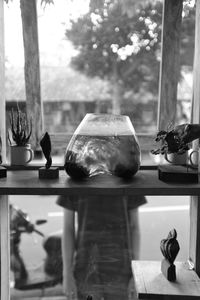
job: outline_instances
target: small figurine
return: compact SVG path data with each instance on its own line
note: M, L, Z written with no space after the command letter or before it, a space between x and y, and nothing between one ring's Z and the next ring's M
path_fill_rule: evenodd
M40 142L40 145L42 149L44 155L47 161L45 166L47 170L48 169L50 168L52 164L51 151L51 142L50 137L47 131L44 136L42 138Z
M2 162L2 140L0 136L0 178L8 177L7 176L7 169L5 167L1 166Z
M40 168L39 171L39 178L42 179L55 179L59 177L59 168L57 167L52 167L51 147L51 140L49 135L47 131L42 138L40 142L40 146L41 146L45 159L46 157L46 162L45 167Z
M162 253L164 257L161 264L161 270L165 277L170 281L175 281L176 279L176 268L174 264L175 259L180 249L179 244L176 238L177 238L177 233L175 229L172 229L169 233L166 239L162 239L160 243L160 248Z

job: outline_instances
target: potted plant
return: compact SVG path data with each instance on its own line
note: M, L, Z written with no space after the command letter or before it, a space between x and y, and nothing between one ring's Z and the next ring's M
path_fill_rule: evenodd
M26 115L26 114L22 112L19 108L18 103L17 105L17 109L15 112L12 108L10 115L10 128L8 131L8 139L10 146L10 161L11 165L25 165L33 159L33 152L29 143L30 138L32 133L32 124L31 119L29 122Z

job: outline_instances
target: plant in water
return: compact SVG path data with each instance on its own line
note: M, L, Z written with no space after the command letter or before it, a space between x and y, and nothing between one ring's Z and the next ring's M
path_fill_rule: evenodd
M27 118L26 113L23 113L19 108L18 103L17 105L17 109L15 112L12 108L10 115L10 123L11 127L8 132L8 138L10 145L23 146L27 145L32 133L32 123L30 119L30 123Z

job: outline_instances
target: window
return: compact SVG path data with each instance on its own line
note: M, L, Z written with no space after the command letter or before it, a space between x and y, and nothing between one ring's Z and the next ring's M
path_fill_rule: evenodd
M104 113L120 113L129 115L137 132L141 144L143 164L157 163L148 153L153 147L152 143L157 129L157 117L160 52L162 9L162 1L157 1L137 8L123 6L123 1L105 1L105 7L102 7L102 1L92 1L90 7L88 1L79 0L68 3L60 0L53 5L47 5L45 9L38 4L38 17L41 75L41 92L44 109L44 131L48 131L52 137L54 154L56 158L62 158L67 142L85 114L89 112ZM184 32L181 51L182 56L177 106L177 122L187 122L190 117L188 113L191 105L191 97L193 49L194 11L192 6L186 4L183 18ZM10 34L6 32L6 98L8 111L18 101L23 110L26 104L23 68L24 63L23 54L22 31L12 35L11 43L14 37L21 37L16 39L15 44L20 41L20 51L13 51L14 45L9 43ZM18 15L18 23L20 27L20 9L15 2L10 2L8 8L5 4L6 18L6 30L17 30L17 23L11 27L9 21ZM188 199L183 199L183 205L187 214L188 206ZM143 257L149 257L143 244ZM58 219L63 216L61 211L56 211ZM141 216L147 213L148 209L140 210ZM13 203L17 204L19 199L14 198ZM145 223L141 224L144 232ZM74 23L68 22L71 17ZM27 200L20 198L20 205L22 200Z
M52 134L54 143L53 151L56 156L62 155L68 141L77 126L85 115L90 112L103 113L121 113L129 116L139 137L143 154L142 164L151 164L155 162L149 154L157 128L157 115L159 75L161 48L162 11L162 1L156 1L136 6L119 1L76 1L71 2L61 1L45 5L38 4L38 27L40 56L41 98L43 103L44 123L44 130ZM7 112L17 100L25 110L26 102L24 75L24 60L20 10L19 4L10 2L5 8L6 50L6 96ZM192 94L192 71L194 36L194 5L186 2L184 8L183 17L181 47L181 62L180 77L178 87L177 116L176 123L187 122L190 118L190 110ZM17 51L12 51L14 47Z

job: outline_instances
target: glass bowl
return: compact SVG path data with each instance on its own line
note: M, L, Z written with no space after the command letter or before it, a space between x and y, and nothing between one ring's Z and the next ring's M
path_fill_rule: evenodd
M66 149L64 166L68 175L73 178L79 179L101 174L108 174L121 177L128 178L132 177L139 169L141 160L141 153L138 141L132 124L129 117L124 115L98 114L88 113L83 119L75 131Z

